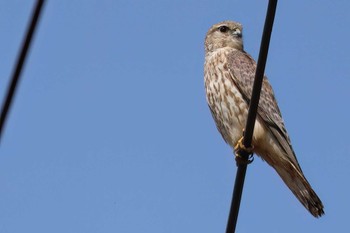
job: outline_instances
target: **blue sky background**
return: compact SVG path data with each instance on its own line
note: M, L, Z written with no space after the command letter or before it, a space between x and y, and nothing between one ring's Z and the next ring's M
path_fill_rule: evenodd
M1 145L0 164L0 232L20 233L25 232L90 233L119 232L123 233L146 232L158 233L169 232L225 232L236 168L231 150L223 141L216 129L206 104L203 80L204 49L203 42L206 31L213 24L227 19L239 21L244 25L245 49L257 59L266 10L267 1L183 1L125 1L48 1L27 62ZM349 70L350 30L350 1L279 1L271 42L266 72L273 86L298 158L306 176L324 202L326 215L315 220L294 197L271 167L257 158L248 168L237 228L237 232L346 232L348 228L350 163L349 122L350 77ZM0 92L3 97L34 2L14 0L0 2Z

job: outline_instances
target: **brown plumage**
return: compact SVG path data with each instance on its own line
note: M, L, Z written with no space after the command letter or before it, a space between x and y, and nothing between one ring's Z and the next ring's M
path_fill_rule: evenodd
M233 148L241 137L245 126L252 89L256 67L256 63L252 57L244 51L243 47L242 32L242 26L238 23L230 21L224 21L211 27L207 33L205 41L205 52L206 52L204 73L205 75L205 85L207 101L216 125L224 140ZM271 86L265 76L263 82L257 116L252 143L254 147L254 152L275 169L285 183L299 200L313 216L318 217L324 214L323 208L323 204L306 179L297 160L293 149Z

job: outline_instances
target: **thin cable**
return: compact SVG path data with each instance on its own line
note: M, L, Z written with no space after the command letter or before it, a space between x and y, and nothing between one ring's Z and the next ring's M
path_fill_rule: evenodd
M269 0L263 33L261 43L259 55L255 77L253 87L251 100L250 102L248 115L244 134L244 138L243 143L246 148L251 148L252 137L254 129L260 95L268 52L271 35L277 4L277 0ZM230 211L229 217L226 230L226 233L234 233L236 226L239 210L244 183L247 166L249 162L249 156L250 154L245 151L240 151L239 157L240 156L244 162L237 163L238 168L237 169L236 177L233 194Z
M26 36L22 44L22 48L18 57L16 65L13 71L10 83L7 92L7 94L3 103L2 108L0 119L0 142L3 136L3 130L8 114L9 110L11 106L20 77L23 66L32 40L33 35L35 31L37 23L39 19L42 7L44 4L44 0L37 0L36 5L33 11L32 16L31 22L28 26Z

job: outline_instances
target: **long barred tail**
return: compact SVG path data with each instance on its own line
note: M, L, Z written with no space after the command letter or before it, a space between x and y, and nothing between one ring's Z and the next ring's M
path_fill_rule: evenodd
M322 216L324 213L322 201L320 199L314 191L309 183L304 176L300 170L296 168L293 164L288 161L284 161L283 165L274 167L277 172L285 183L298 199L313 216L317 218Z

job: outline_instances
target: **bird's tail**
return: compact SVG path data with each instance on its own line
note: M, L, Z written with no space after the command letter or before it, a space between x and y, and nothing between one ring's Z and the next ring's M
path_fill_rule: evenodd
M299 169L293 164L289 161L285 161L280 165L274 166L276 171L280 175L282 179L289 188L299 200L310 213L317 218L324 214L323 205L320 199L314 191L309 183L304 176L301 170Z

